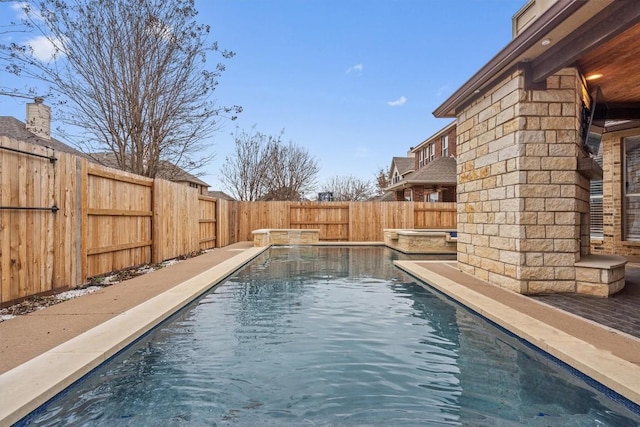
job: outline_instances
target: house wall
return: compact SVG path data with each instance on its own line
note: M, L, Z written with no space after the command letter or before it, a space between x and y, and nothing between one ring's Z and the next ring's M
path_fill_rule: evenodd
M546 90L525 90L524 70L514 69L457 114L458 232L458 264L460 269L479 278L520 293L572 292L577 290L575 262L589 252L589 181L577 172L577 158L584 155L579 145L580 112L583 90L580 76L575 69L565 69L548 78Z
M592 253L609 254L615 254L625 256L631 259L640 259L640 242L628 242L623 240L623 227L624 201L623 186L624 174L623 170L624 166L622 150L623 138L640 135L640 128L636 128L619 132L605 133L602 140L603 160L603 224L604 238L600 240L591 240L591 247Z
M442 137L448 135L449 157L456 157L457 153L456 135L456 126L452 126L447 132L441 133L427 141L424 142L414 149L411 153L415 159L415 171L429 163L420 164L420 152L424 151L424 156L428 156L428 149L431 144L435 144L435 149L434 153L436 158L443 156L442 141ZM434 190L430 187L426 187L423 185L414 185L411 187L396 191L395 196L395 201L404 201L409 200L422 202L426 201L426 197ZM441 192L441 202L456 202L456 190L454 186L453 188L447 188Z
M455 157L457 154L456 137L457 139L457 129L455 125L447 134L449 137L449 156L451 156ZM439 155L442 155L442 148L440 144L440 150ZM438 156L438 151L436 153Z
M442 157L443 150L442 149L442 137L446 135L448 136L449 146L449 157L456 157L457 153L456 144L456 126L453 126L448 132L440 134L436 137L428 141L426 141L417 147L416 148L413 153L413 157L415 158L415 170L417 170L425 165L420 165L420 151L425 151L424 156L428 155L428 146L435 142L435 157Z
M408 197L413 201L423 202L427 200L424 200L425 195L427 195L431 192L431 188L425 189L425 187L421 185L417 185L394 192L396 201L406 201ZM440 192L440 198L439 202L457 202L456 193L456 187L449 187Z

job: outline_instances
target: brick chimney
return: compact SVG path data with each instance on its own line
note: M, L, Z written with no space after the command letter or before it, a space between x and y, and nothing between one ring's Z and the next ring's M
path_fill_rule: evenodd
M35 97L33 103L27 103L26 125L26 129L39 137L49 140L51 137L51 108L43 103L43 97Z

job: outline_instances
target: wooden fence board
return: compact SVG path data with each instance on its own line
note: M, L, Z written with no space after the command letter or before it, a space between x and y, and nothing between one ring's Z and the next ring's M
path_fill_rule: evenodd
M199 214L198 218L199 222L199 249L202 250L211 249L216 247L217 234L217 229L216 225L217 219L217 199L206 196L198 196Z
M84 211L86 226L86 246L83 250L87 257L87 276L90 277L137 265L150 263L152 252L152 217L153 213L152 188L154 180L93 164L87 163L86 168L87 183L86 204Z
M424 206L417 206L414 209L414 228L456 228L457 221L456 216L457 208L455 203L449 202L451 203L423 203Z
M217 203L216 222L216 247L224 247L241 240L238 238L240 220L239 219L239 202L218 199Z
M0 302L7 301L12 299L12 289L14 284L11 280L9 272L11 263L10 250L11 216L11 212L7 210L0 210ZM2 206L10 206L11 192L10 186L11 178L9 172L10 157L5 151L0 151L0 190L0 202ZM0 143L3 146L10 146L10 139L0 137Z
M157 262L198 251L200 247L199 238L200 232L198 215L193 213L199 211L199 203L197 190L180 184L158 179L154 181L153 189L154 193L154 204L153 208L154 213L153 236L153 262Z

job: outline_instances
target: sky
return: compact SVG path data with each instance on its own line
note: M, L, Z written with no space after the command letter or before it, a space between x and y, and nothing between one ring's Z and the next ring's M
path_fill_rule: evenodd
M505 46L511 41L511 18L527 0L196 0L199 21L211 25L210 40L219 42L219 47L236 52L236 56L224 62L226 67L214 95L219 105L240 105L244 109L236 121L223 120L220 129L208 143L217 157L201 171L203 180L211 185L211 190L225 190L219 178L224 159L232 153L234 128L249 131L253 126L259 132L276 136L284 129L283 139L306 149L317 160L320 170L317 190L328 178L348 175L371 181L380 168L388 168L393 156L405 156L410 148L417 145L450 123L452 119L435 119L432 112ZM25 99L0 97L0 114L25 120ZM18 16L13 2L0 2L0 27ZM20 85L16 79L0 69L0 80L5 86ZM211 57L212 69L220 58ZM58 127L54 110L52 128Z

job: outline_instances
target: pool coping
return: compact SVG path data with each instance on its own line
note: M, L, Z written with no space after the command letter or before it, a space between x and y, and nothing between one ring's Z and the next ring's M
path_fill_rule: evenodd
M0 425L11 425L19 421L73 383L141 337L150 330L213 287L269 248L267 247L245 249L234 256L182 282L160 294L126 311L0 375Z
M640 366L616 355L587 341L578 338L537 318L525 314L497 300L456 282L428 268L429 263L441 261L409 261L399 260L394 262L395 265L461 304L515 335L547 353L634 403L640 406ZM559 312L567 313L512 291L503 290L510 293L510 298L521 298L531 305L540 305ZM626 339L640 341L636 338L607 327L591 322L592 326L605 329L612 334L624 335Z

